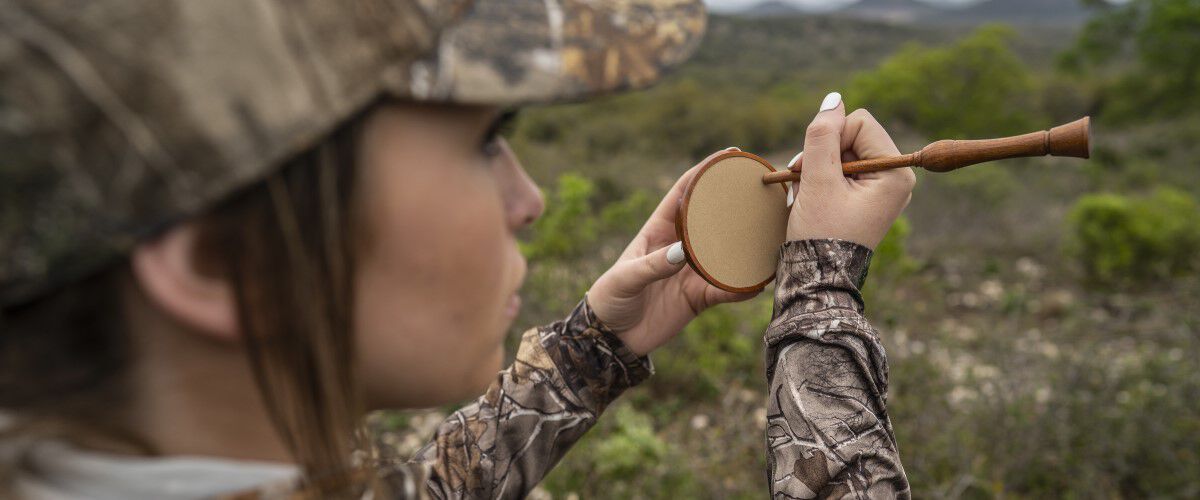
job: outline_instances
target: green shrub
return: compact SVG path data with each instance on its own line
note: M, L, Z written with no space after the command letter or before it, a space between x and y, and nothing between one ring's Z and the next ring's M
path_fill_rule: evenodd
M654 209L657 198L644 190L633 190L603 178L594 179L568 172L559 177L556 185L546 190L547 205L545 213L522 236L521 251L529 260L529 270L522 293L527 300L517 328L534 324L542 324L559 319L575 305L592 284L613 262ZM512 335L513 346L520 335Z
M616 424L615 430L605 439L595 446L596 471L602 478L617 479L654 467L661 463L668 453L668 445L656 434L649 417L628 406L620 406L612 417Z
M656 354L655 361L659 374L654 386L669 389L672 393L702 400L718 397L735 379L750 384L763 374L759 366L761 356L756 353L771 315L772 297L765 292L758 297L745 303L723 305L706 310L686 327L673 342Z
M888 59L878 69L855 76L847 96L848 102L868 108L885 123L895 120L903 121L930 137L949 138L975 137L1024 132L1047 121L1038 112L1030 110L1030 104L1039 101L1031 72L1008 45L1015 34L1009 27L987 26L953 45L942 48L928 48L918 44L910 44Z
M1097 107L1106 121L1124 122L1149 121L1159 117L1184 115L1200 111L1200 99L1196 90L1200 82L1200 0L1130 0L1095 16L1080 33L1074 47L1061 56L1061 66L1087 80L1098 89Z
M559 177L556 189L545 194L547 200L545 213L533 225L527 238L521 244L522 253L531 260L580 258L587 254L592 254L598 242L607 236L618 237L627 241L638 230L655 207L655 200L645 191L626 192L611 182L596 181L574 173L566 173Z
M548 491L557 496L591 490L598 484L604 485L605 496L613 498L693 498L699 494L695 477L685 468L678 465L684 460L677 449L659 435L650 416L624 404L619 404L610 410L599 424L600 428L592 430L577 444L561 465L555 468L542 484Z
M1084 196L1077 201L1068 218L1071 239L1067 248L1070 254L1078 260L1089 278L1099 283L1124 284L1156 278L1165 278L1195 270L1200 249L1200 207L1194 197L1184 192L1169 188L1163 188L1146 197L1131 197L1114 194L1096 194Z
M958 198L972 205L978 206L987 210L995 210L1008 202L1021 186L1012 170L998 165L994 164L956 171L952 175L928 176L931 181L947 188L947 195Z
M883 239L874 250L869 274L873 276L883 275L888 276L901 276L916 270L917 262L908 254L905 244L911 231L911 225L906 217L902 216L897 219Z
M557 152L556 162L602 164L617 155L628 155L633 158L700 159L712 152L730 146L736 146L748 151L767 152L782 148L793 149L802 144L805 128L813 115L796 110L811 110L821 97L815 90L799 90L794 82L784 82L761 91L718 85L679 76L649 90L576 105L531 109L523 112L512 138L515 150L524 151L535 146L553 144Z
M557 190L547 196L547 208L542 217L535 222L532 229L532 236L522 244L522 250L528 259L572 257L578 254L580 250L590 247L597 237L596 219L590 216L591 208L591 200L595 187L592 181L575 174L565 174L559 178Z
M623 199L614 201L604 206L600 213L600 220L604 231L622 235L627 239L631 238L644 224L656 206L656 201L651 195L644 191L636 191Z
M901 216L895 222L883 239L874 250L867 279L861 291L865 302L877 321L884 325L893 324L897 313L892 306L893 302L882 297L895 289L897 284L913 274L919 267L919 262L908 253L906 245L911 230L911 226L907 217Z

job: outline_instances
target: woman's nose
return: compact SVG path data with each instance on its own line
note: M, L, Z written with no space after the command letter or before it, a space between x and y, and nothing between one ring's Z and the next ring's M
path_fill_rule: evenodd
M505 202L509 226L515 231L527 227L540 217L544 211L545 205L544 199L540 190L524 169L517 157L505 140L502 146L507 160L505 164Z

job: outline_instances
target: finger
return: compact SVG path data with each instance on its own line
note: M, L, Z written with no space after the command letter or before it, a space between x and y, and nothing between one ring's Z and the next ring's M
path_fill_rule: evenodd
M788 162L787 169L793 172L801 172L804 151L800 151ZM788 183L788 194L786 202L786 206L790 208L794 204L796 192L799 190L799 181Z
M742 151L736 147L729 147L713 153L681 175L648 218L638 233L622 253L618 260L622 261L637 258L645 254L649 248L671 241L678 237L674 229L681 199L686 187L702 166L721 154L732 151Z
M857 159L869 159L900 155L899 151L893 140L881 124L865 109L858 109L848 115L842 138L842 149ZM863 181L870 181L878 188L899 191L911 191L916 179L915 173L910 167L885 171L861 174L856 179Z
M679 201L682 196L687 185L702 166L721 154L732 151L742 151L736 147L729 147L711 154L681 175L672 187L660 202L651 216L651 219L674 221L679 205Z
M801 173L801 182L815 184L832 185L845 182L841 164L841 136L846 120L844 108L840 94L833 92L826 96L816 117L809 126L806 133Z
M857 159L870 159L900 155L899 151L893 140L881 124L865 109L858 109L846 116L846 121L841 138L841 151L852 152Z
M756 297L762 291L756 292L744 292L738 293L722 290L710 285L705 292L705 301L711 306L725 303L742 302Z
M858 160L895 156L900 153L893 140L883 127L868 110L860 108L847 115L845 124L841 136L841 159L843 163ZM788 169L794 171L801 171L803 155L803 151L794 156L788 164Z
M644 256L617 264L617 271L614 275L616 284L620 292L631 295L637 293L654 282L673 276L682 268L686 259L681 241L659 249Z
M802 165L802 161L804 152L802 151L794 156L788 164L787 167L790 171L796 172L800 171Z

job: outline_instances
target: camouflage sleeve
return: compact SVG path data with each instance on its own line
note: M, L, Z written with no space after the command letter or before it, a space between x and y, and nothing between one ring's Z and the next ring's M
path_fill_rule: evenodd
M544 477L566 452L594 423L607 406L624 391L646 379L654 370L648 358L635 355L608 329L597 320L585 298L565 320L530 330L524 334L513 365L501 372L483 396L450 416L437 428L434 439L417 453L412 461L425 465L428 475L425 484L428 494L435 498L522 498Z
M765 335L769 391L767 435L769 488L774 499L809 498L910 498L910 493L885 405L888 375L885 353L874 329L863 317L863 301L859 290L866 276L872 252L865 247L841 240L809 240L784 243L778 270L774 318Z

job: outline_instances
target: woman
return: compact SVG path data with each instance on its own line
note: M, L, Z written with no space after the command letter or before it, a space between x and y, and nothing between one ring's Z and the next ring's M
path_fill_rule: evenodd
M562 321L525 332L514 363L501 371L503 337L519 309L524 268L514 235L540 215L544 201L499 132L513 104L565 100L649 83L692 51L703 28L703 9L694 1L588 2L478 1L471 4L400 1L318 2L113 2L68 7L36 1L0 4L0 62L4 109L4 185L0 406L7 410L2 450L2 496L33 498L357 497L370 498L511 498L525 495L620 394L653 373L648 356L707 307L750 297L715 290L685 266L672 227L677 199L694 169L683 175L621 256ZM774 321L766 334L770 391L768 443L770 491L782 497L908 496L885 408L886 361L858 294L873 248L908 201L914 179L910 170L843 177L839 161L899 153L882 127L863 110L847 115L838 95L830 93L806 134L803 163L779 270ZM359 424L365 410L450 404L483 393L444 421L416 457L395 457L373 445Z

